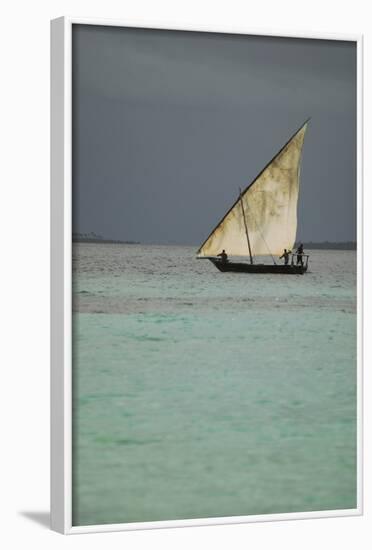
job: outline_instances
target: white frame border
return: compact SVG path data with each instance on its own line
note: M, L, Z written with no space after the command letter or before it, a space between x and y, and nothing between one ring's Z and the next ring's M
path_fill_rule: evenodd
M363 294L363 236L362 232L363 216L362 202L363 196L363 155L363 121L362 117L363 89L362 71L363 67L363 35L326 34L274 31L233 26L209 27L202 25L171 25L151 24L147 22L75 17L62 17L51 21L51 529L64 534L84 533L243 523L351 516L362 515L363 451L362 445L363 413L363 350L362 346L363 314L362 304ZM72 176L71 171L72 131L72 94L71 85L72 59L71 45L73 24L127 27L155 29L239 34L296 38L354 41L357 47L357 213L358 217L357 236L357 388L357 505L355 509L211 518L81 526L72 526L72 333L72 303L71 299L72 283Z

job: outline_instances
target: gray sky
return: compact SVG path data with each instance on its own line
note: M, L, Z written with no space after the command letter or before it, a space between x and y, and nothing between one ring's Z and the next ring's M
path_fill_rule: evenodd
M152 243L200 245L236 198L239 187L246 187L307 117L312 117L304 143L298 214L298 238L305 241L343 241L356 239L356 45L349 42L293 39L73 25L73 227L76 232L95 232L106 237Z

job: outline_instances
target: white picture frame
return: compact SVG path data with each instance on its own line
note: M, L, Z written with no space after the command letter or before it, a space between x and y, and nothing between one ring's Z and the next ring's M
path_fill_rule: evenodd
M362 294L363 290L362 271L362 77L363 39L361 35L278 33L271 30L259 31L246 28L207 28L203 26L167 26L135 24L119 20L64 17L51 21L51 241L51 526L53 530L66 534L204 525L226 524L297 519L349 516L362 514L362 318ZM357 44L357 201L358 226L357 277L358 328L357 355L357 471L357 505L356 509L311 512L161 521L153 522L80 526L72 526L72 303L71 299L72 283L72 180L71 176L72 156L72 95L71 91L72 55L72 28L73 24L147 28L156 29L227 33L295 38L353 41Z

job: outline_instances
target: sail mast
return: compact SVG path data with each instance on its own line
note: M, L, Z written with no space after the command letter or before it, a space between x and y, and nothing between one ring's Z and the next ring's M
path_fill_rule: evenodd
M243 215L245 230L248 246L250 259L250 263L253 264L253 260L252 255L251 248L248 231L246 220L244 207L243 203L242 198L241 188L239 188L239 193L241 206Z

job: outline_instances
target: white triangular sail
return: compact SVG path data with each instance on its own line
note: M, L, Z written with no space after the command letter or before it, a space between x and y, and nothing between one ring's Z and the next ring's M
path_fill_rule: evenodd
M234 204L197 252L199 256L216 256L224 249L229 256L249 256L249 251L246 230L247 229L252 256L265 255L282 255L284 248L291 250L296 239L297 221L297 205L299 189L301 155L307 121L277 154L251 184L242 192L241 197ZM244 216L246 224L245 229Z

